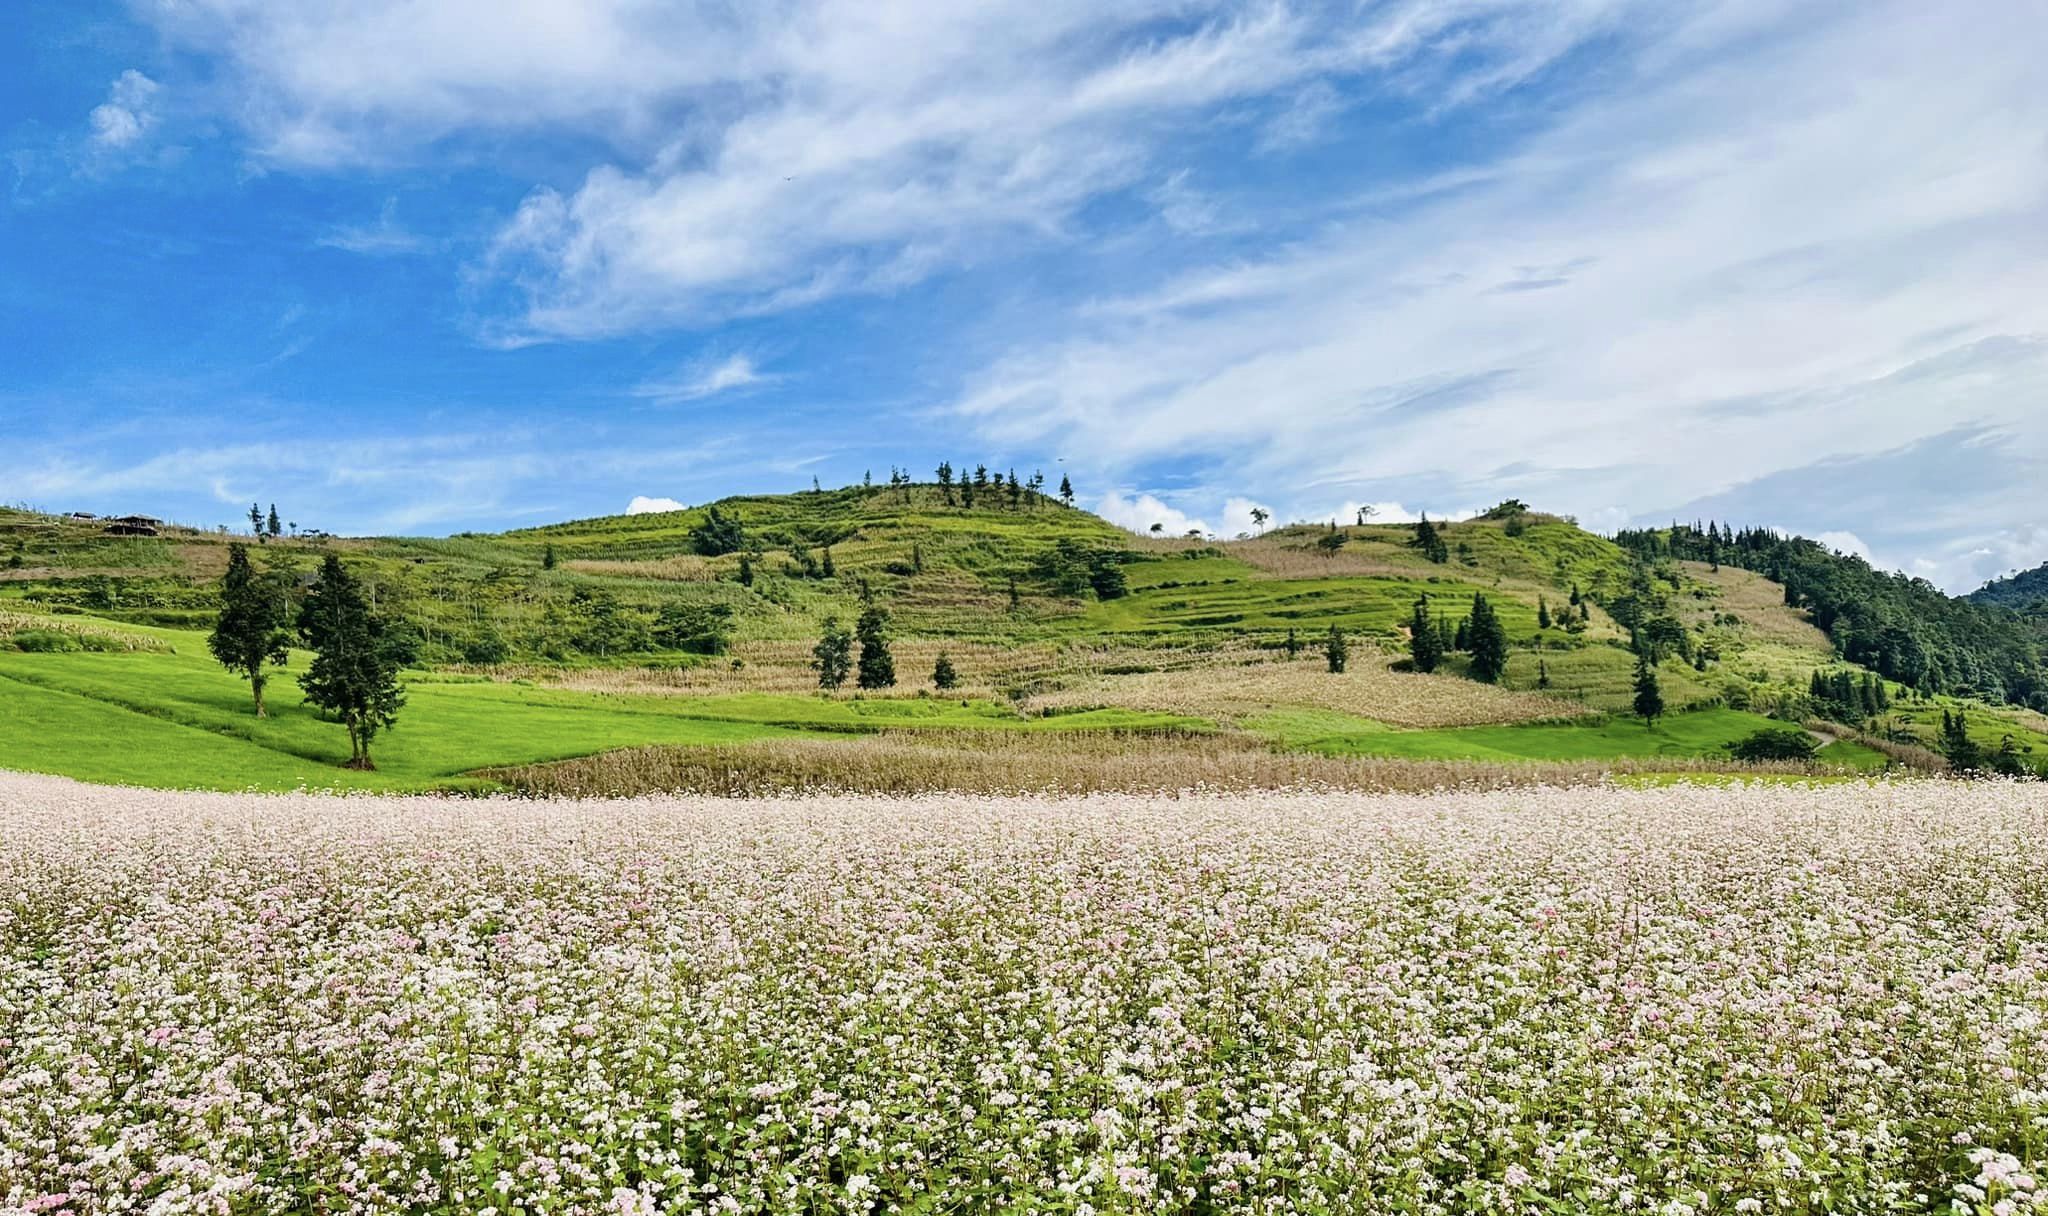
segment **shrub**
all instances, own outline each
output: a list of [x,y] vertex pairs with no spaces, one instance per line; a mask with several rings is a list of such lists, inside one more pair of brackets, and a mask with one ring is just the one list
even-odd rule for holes
[[1737,742],[1726,745],[1734,758],[1748,762],[1791,761],[1811,761],[1818,749],[1817,741],[1806,731],[1788,726],[1762,729]]

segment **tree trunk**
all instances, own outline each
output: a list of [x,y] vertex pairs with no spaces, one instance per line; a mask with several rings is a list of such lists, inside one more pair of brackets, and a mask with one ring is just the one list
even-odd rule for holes
[[249,672],[255,708],[255,717],[261,719],[267,717],[263,694],[265,681],[259,669]]

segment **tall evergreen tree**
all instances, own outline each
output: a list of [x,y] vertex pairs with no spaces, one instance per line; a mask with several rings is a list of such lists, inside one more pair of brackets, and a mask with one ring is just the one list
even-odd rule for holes
[[950,506],[954,503],[953,488],[953,477],[954,471],[950,462],[941,462],[936,468],[936,476],[941,489],[944,502]]
[[1068,476],[1063,472],[1058,492],[1063,504],[1069,507],[1073,507],[1074,497],[1074,491]]
[[1483,595],[1475,593],[1470,626],[1469,648],[1472,655],[1471,672],[1473,678],[1486,683],[1498,683],[1505,671],[1509,655],[1509,643],[1505,629],[1496,612]]
[[393,726],[406,698],[398,680],[398,661],[386,635],[386,623],[370,609],[361,584],[334,555],[328,556],[299,613],[299,635],[304,645],[316,653],[311,666],[299,680],[307,701],[337,718],[348,731],[352,754],[347,767],[372,771],[370,743],[380,730]]
[[1539,595],[1538,627],[1546,630],[1552,628],[1553,622],[1547,604],[1547,600]]
[[246,545],[230,544],[229,563],[220,587],[222,610],[207,643],[215,659],[250,682],[257,718],[267,717],[263,692],[267,681],[266,665],[283,665],[287,657],[289,611],[288,600],[278,580],[260,575],[252,567]]
[[1443,564],[1448,561],[1449,551],[1437,528],[1423,513],[1415,526],[1414,536],[1409,543],[1411,547],[1418,549],[1433,563]]
[[1441,663],[1444,654],[1439,631],[1429,618],[1427,597],[1416,599],[1411,616],[1409,645],[1412,665],[1417,672],[1433,673]]
[[1983,749],[1969,735],[1966,715],[1961,712],[1952,713],[1944,708],[1939,746],[1954,771],[1967,773],[1979,771],[1984,765]]
[[888,613],[878,605],[870,604],[860,615],[855,630],[860,646],[856,677],[858,687],[869,690],[891,687],[896,683],[895,669],[887,633]]
[[269,508],[265,522],[265,527],[268,537],[272,539],[279,538],[282,534],[283,529],[281,520],[274,502]]
[[541,565],[544,570],[554,570],[557,566],[557,556],[555,548],[551,542],[544,546]]
[[820,640],[813,647],[813,665],[819,674],[819,687],[828,691],[836,690],[844,684],[851,670],[852,636],[841,624],[837,616],[827,616],[822,623]]
[[1328,671],[1332,673],[1344,673],[1348,662],[1348,641],[1340,628],[1334,623],[1330,626],[1325,642],[1325,654]]
[[958,675],[947,653],[941,650],[937,658],[933,672],[932,681],[935,688],[941,691],[948,691],[957,687],[959,683]]
[[1633,709],[1636,715],[1644,718],[1647,727],[1665,712],[1665,705],[1656,673],[1647,655],[1638,654],[1634,683]]
[[1539,658],[1539,664],[1537,686],[1538,690],[1546,690],[1551,687],[1551,680],[1548,673],[1546,660]]
[[248,515],[253,535],[261,541],[265,539],[263,514],[259,505],[252,502]]

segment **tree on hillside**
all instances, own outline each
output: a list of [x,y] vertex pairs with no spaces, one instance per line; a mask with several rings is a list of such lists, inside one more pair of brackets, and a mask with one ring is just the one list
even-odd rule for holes
[[1371,518],[1377,514],[1377,508],[1369,504],[1358,507],[1356,513],[1356,520],[1357,526],[1362,527],[1366,526]]
[[284,665],[287,656],[289,609],[285,591],[277,579],[259,575],[252,567],[246,545],[232,544],[229,548],[229,564],[220,587],[222,610],[207,643],[215,659],[250,682],[257,718],[267,717],[263,694],[267,679],[265,665]]
[[819,686],[828,691],[839,689],[847,680],[851,667],[852,635],[845,630],[836,616],[827,616],[823,621],[820,639],[813,647],[813,665],[819,673]]
[[259,504],[252,502],[248,515],[253,535],[261,541],[265,540],[264,525],[264,518]]
[[1953,770],[1960,772],[1975,772],[1984,766],[1983,748],[1968,735],[1967,715],[1959,711],[1952,714],[1944,708],[1939,747]]
[[1415,600],[1411,616],[1409,645],[1412,665],[1417,672],[1433,673],[1441,663],[1443,656],[1440,633],[1429,617],[1427,596]]
[[347,768],[373,770],[370,743],[378,732],[393,725],[406,700],[398,679],[398,659],[386,636],[385,624],[368,606],[361,583],[344,568],[337,556],[325,558],[319,577],[310,590],[298,616],[301,642],[316,653],[312,664],[299,681],[308,701],[341,721],[348,731],[352,753]]
[[1074,500],[1074,491],[1068,476],[1063,473],[1058,491],[1060,498],[1065,506],[1072,507]]
[[1348,534],[1338,531],[1330,531],[1317,538],[1317,547],[1326,558],[1332,557],[1342,549],[1349,540]]
[[1505,671],[1509,655],[1509,644],[1505,629],[1494,609],[1482,594],[1475,594],[1469,632],[1469,649],[1472,655],[1471,672],[1473,678],[1486,683],[1498,683]]
[[741,522],[737,516],[725,515],[716,505],[708,508],[705,520],[692,530],[691,535],[694,548],[700,554],[714,557],[740,551],[746,547],[746,539]]
[[892,687],[896,682],[895,669],[887,633],[888,613],[878,605],[871,604],[861,613],[856,626],[856,635],[860,643],[856,680],[859,687],[868,690]]
[[1295,629],[1290,627],[1286,634],[1283,646],[1287,655],[1291,659],[1298,657],[1300,650],[1300,643]]
[[1250,517],[1259,533],[1262,534],[1264,527],[1270,518],[1270,513],[1261,507],[1255,506],[1250,509]]
[[1538,689],[1546,690],[1551,687],[1551,682],[1547,668],[1547,662],[1539,657],[1539,664],[1537,684]]
[[1429,521],[1425,512],[1415,526],[1414,536],[1409,543],[1410,547],[1420,550],[1430,562],[1437,564],[1445,564],[1449,557],[1448,548],[1435,525]]
[[1336,624],[1331,624],[1325,643],[1325,654],[1328,670],[1332,673],[1344,673],[1348,662],[1348,642],[1344,634]]
[[1547,600],[1539,595],[1538,629],[1550,629],[1554,623],[1547,605]]
[[737,574],[738,582],[744,587],[752,588],[755,577],[751,554],[742,553],[740,557]]
[[274,502],[269,508],[265,521],[265,529],[269,538],[274,539],[281,537],[283,529],[282,523]]
[[1665,705],[1656,673],[1647,655],[1638,655],[1634,684],[1633,709],[1636,715],[1645,719],[1646,726],[1651,725],[1665,712]]
[[932,677],[932,682],[935,688],[941,691],[950,691],[958,686],[959,680],[957,673],[946,652],[941,651],[937,658]]
[[544,547],[541,562],[542,570],[554,570],[557,566],[557,555],[553,543],[546,543]]

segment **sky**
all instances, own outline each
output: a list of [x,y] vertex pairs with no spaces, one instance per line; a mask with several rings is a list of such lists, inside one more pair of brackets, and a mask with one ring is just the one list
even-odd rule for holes
[[0,8],[0,501],[217,524],[274,501],[288,521],[343,533],[438,534],[509,527],[933,469],[940,461],[1071,477],[1080,502],[1129,527],[1237,533],[1259,506],[1279,520],[1462,514],[1513,496],[1598,529],[1710,517],[1801,532],[1957,591],[2048,558],[2048,88],[2048,7],[2037,0],[1830,3],[1418,0],[1318,4],[1211,0],[866,0],[71,0]]

